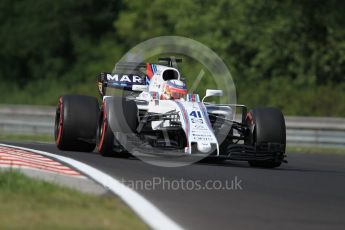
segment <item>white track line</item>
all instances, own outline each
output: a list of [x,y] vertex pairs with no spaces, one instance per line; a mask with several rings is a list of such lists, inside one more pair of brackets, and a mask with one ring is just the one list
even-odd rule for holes
[[17,146],[2,144],[0,142],[0,146],[10,147],[24,150],[33,152],[42,155],[54,158],[71,166],[83,173],[87,175],[105,187],[106,187],[114,193],[124,201],[145,223],[153,229],[169,229],[173,230],[184,229],[176,223],[163,213],[156,207],[146,199],[138,193],[128,187],[124,185],[119,181],[115,179],[103,172],[86,164],[70,158],[46,152]]

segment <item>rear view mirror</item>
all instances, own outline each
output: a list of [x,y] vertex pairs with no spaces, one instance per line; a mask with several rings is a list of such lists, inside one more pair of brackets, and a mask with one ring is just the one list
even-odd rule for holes
[[148,91],[148,85],[132,85],[132,90],[135,91],[143,92],[144,91]]
[[217,97],[223,96],[223,92],[222,90],[208,89],[206,90],[206,94],[202,100],[202,102],[208,97],[219,96]]

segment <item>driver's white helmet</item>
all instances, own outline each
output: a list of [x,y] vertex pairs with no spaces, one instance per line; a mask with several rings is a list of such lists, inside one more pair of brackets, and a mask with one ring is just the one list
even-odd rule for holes
[[161,97],[161,99],[169,100],[172,99],[178,99],[185,98],[185,97],[187,93],[187,88],[185,83],[179,80],[167,80],[169,81],[165,81],[162,86],[163,86],[163,91]]

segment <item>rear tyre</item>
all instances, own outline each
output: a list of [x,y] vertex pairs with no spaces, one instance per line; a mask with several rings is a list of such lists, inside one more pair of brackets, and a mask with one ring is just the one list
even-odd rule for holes
[[101,116],[100,119],[98,131],[97,145],[99,153],[103,156],[130,157],[130,154],[120,142],[116,138],[114,134],[117,133],[119,136],[127,134],[135,133],[138,125],[138,110],[135,101],[127,101],[121,97],[112,97],[110,98],[106,98],[103,103]]
[[272,143],[275,144],[279,144],[283,147],[277,152],[278,156],[276,159],[267,160],[263,161],[249,161],[249,164],[254,167],[274,168],[280,166],[282,162],[285,151],[286,143],[286,132],[285,121],[284,117],[282,113],[279,109],[275,108],[257,108],[250,111],[247,115],[246,121],[250,128],[250,133],[248,138],[247,143],[258,147]]
[[61,150],[79,151],[88,152],[93,151],[96,145],[96,135],[98,123],[99,111],[99,105],[97,99],[93,97],[77,95],[65,95],[59,99],[59,104],[56,111],[55,124],[54,133],[55,131],[55,139],[57,147]]

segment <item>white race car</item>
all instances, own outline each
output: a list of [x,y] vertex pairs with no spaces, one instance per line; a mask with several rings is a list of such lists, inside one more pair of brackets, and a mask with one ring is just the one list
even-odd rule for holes
[[[129,156],[133,149],[151,153],[169,154],[174,153],[188,157],[193,155],[206,156],[210,158],[248,161],[252,166],[267,167],[276,167],[285,162],[286,134],[284,117],[280,110],[268,107],[252,109],[248,113],[245,105],[225,104],[213,104],[204,102],[205,98],[222,96],[223,91],[207,89],[202,101],[198,94],[189,94],[186,85],[173,61],[181,62],[181,59],[160,58],[160,64],[142,63],[117,63],[114,73],[101,73],[98,78],[98,87],[102,102],[100,107],[97,99],[93,97],[77,95],[65,95],[60,98],[56,113],[55,136],[57,147],[62,150],[87,151],[93,151],[96,146],[100,154],[104,156]],[[242,113],[240,121],[235,120],[234,109],[240,109]]]

